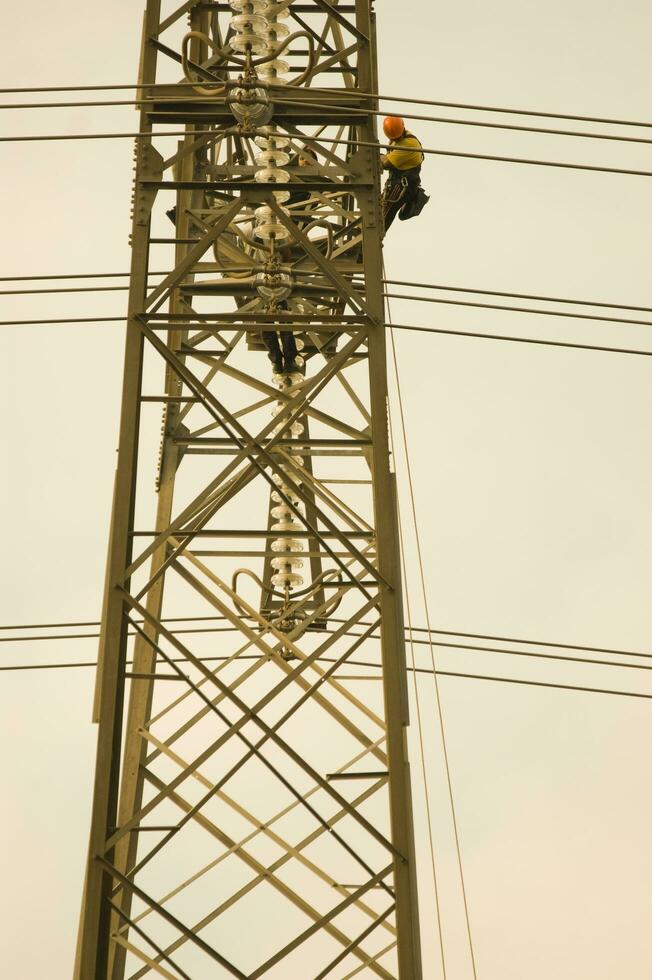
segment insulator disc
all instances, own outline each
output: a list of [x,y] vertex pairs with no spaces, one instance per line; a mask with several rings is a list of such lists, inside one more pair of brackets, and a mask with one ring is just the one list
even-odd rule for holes
[[279,571],[283,569],[291,570],[295,568],[302,568],[304,564],[303,558],[284,555],[270,559],[272,567]]
[[304,544],[301,540],[292,538],[282,538],[280,539],[275,539],[271,545],[271,550],[277,553],[286,553],[291,554],[295,552],[305,551]]
[[[270,7],[268,0],[229,0],[229,4],[233,10],[240,12],[261,15],[265,16]],[[273,16],[277,18],[278,14],[275,12]],[[271,4],[272,7],[278,6],[275,4]]]
[[271,577],[272,584],[278,587],[297,587],[303,585],[303,577],[297,574],[285,573],[279,573]]
[[267,39],[271,52],[275,45],[279,45],[285,38],[289,36],[290,31],[288,25],[280,21],[276,21],[268,15],[265,17],[267,28]]
[[275,473],[272,476],[272,480],[276,486],[283,488],[286,483],[292,483],[298,486],[300,486],[303,482],[300,475],[287,473],[282,476]]
[[272,150],[267,149],[256,155],[255,160],[257,166],[264,167],[281,167],[285,165],[289,162],[290,158],[289,154],[277,148]]
[[[294,494],[293,494],[291,489],[287,488],[284,492],[285,494],[294,506],[298,506],[299,502],[299,498]],[[274,503],[279,503],[283,502],[279,494],[276,490],[271,492],[271,498]]]
[[230,24],[234,31],[240,34],[254,33],[260,34],[265,40],[269,29],[269,25],[265,16],[250,12],[243,12],[231,17]]
[[266,134],[255,137],[255,144],[262,148],[271,150],[287,148],[290,142],[289,138],[280,135],[270,126]]
[[288,521],[278,521],[272,525],[271,530],[273,532],[296,532],[302,528],[294,521],[286,520]]
[[290,174],[285,170],[275,167],[268,167],[257,171],[255,174],[255,179],[257,182],[270,183],[284,183],[290,181]]
[[231,101],[229,105],[230,110],[237,121],[243,125],[250,126],[257,126],[267,124],[273,113],[273,106],[264,100],[258,101],[243,102]]
[[273,0],[266,0],[266,7],[265,14],[268,21],[273,22],[279,20],[283,20],[289,17],[289,12],[287,5],[283,5],[273,2]]
[[276,217],[269,206],[264,205],[256,209],[255,215],[256,219],[256,225],[255,232],[256,236],[262,239],[270,239],[273,235],[276,239],[283,240],[289,238],[289,232],[286,227],[276,220]]
[[271,76],[275,76],[280,82],[285,81],[280,76],[288,74],[290,67],[288,62],[283,59],[275,59],[261,64],[258,68],[258,72],[261,78],[268,80]]

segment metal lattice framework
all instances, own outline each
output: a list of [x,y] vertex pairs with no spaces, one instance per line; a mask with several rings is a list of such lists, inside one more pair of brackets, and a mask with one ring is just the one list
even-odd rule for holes
[[[95,708],[99,731],[90,844],[76,966],[77,978],[203,977],[338,978],[362,976],[419,980],[421,972],[409,771],[405,745],[407,704],[395,482],[390,468],[377,155],[373,92],[377,90],[371,0],[336,6],[331,0],[190,2],[166,13],[158,0],[147,0],[142,48],[129,304],[119,448],[111,526]],[[301,352],[287,372],[270,373],[262,334],[291,332]],[[154,428],[162,408],[163,424],[157,473],[152,465]],[[167,256],[172,269],[157,285],[147,273]],[[161,136],[171,124],[187,133],[176,147]]]

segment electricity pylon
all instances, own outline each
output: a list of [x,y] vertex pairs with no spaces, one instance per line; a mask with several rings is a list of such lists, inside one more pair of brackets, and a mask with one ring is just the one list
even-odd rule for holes
[[[233,0],[229,3],[190,2],[165,12],[159,0],[147,0],[142,43],[132,231],[132,257],[121,418],[95,700],[98,746],[89,851],[75,971],[78,980],[122,980],[123,976],[293,978],[371,976],[417,980],[421,977],[417,892],[406,732],[408,721],[395,479],[390,467],[375,100],[377,88],[374,23],[370,0],[337,5],[331,0]],[[158,470],[152,464],[153,412],[163,412]],[[149,270],[165,261],[171,271],[155,284]]]

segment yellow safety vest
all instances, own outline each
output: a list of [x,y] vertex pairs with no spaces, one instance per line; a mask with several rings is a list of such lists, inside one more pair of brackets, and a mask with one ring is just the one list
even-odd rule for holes
[[419,140],[414,136],[406,131],[400,139],[390,142],[390,150],[387,155],[386,159],[388,166],[396,170],[405,171],[418,167],[423,163],[424,157]]

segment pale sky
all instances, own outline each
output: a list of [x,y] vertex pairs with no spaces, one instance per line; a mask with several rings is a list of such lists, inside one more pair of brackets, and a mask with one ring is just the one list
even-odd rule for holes
[[[396,338],[432,624],[436,628],[649,652],[650,628],[650,358],[401,333]],[[651,974],[650,701],[443,677],[440,686],[479,980],[648,980]],[[4,379],[2,512],[4,516],[0,625],[97,620],[100,607],[120,395],[123,329],[110,324],[0,327]],[[651,178],[429,156],[421,175],[432,200],[419,219],[392,227],[384,251],[388,278],[652,307],[649,277]],[[434,4],[378,0],[381,94],[652,122],[648,65],[652,10],[643,0],[616,5],[600,0]],[[95,733],[90,721],[93,670],[3,672],[0,692],[3,798],[2,974],[12,980],[65,979],[71,974],[89,820]],[[132,140],[3,144],[3,276],[128,270]],[[104,5],[40,0],[3,9],[2,87],[126,83],[136,78],[142,5],[120,0]],[[651,146],[416,122],[409,124],[427,147],[652,171]],[[395,322],[652,349],[645,327],[394,301]],[[419,683],[449,980],[471,978],[431,678]],[[439,667],[593,687],[651,692],[645,672],[452,650],[438,654]],[[137,116],[131,107],[3,110],[3,135],[133,131]],[[2,297],[2,319],[123,315],[125,293]],[[439,980],[422,785],[414,726],[412,737],[426,980]],[[2,644],[2,665],[95,659],[94,640]],[[399,466],[414,622],[424,625],[403,465]],[[651,130],[589,124],[585,130],[651,137]],[[57,95],[22,94],[1,101],[53,102]],[[419,114],[461,118],[462,111],[419,107]],[[80,99],[130,99],[128,93],[83,94]],[[579,130],[582,124],[549,120],[550,128]]]

